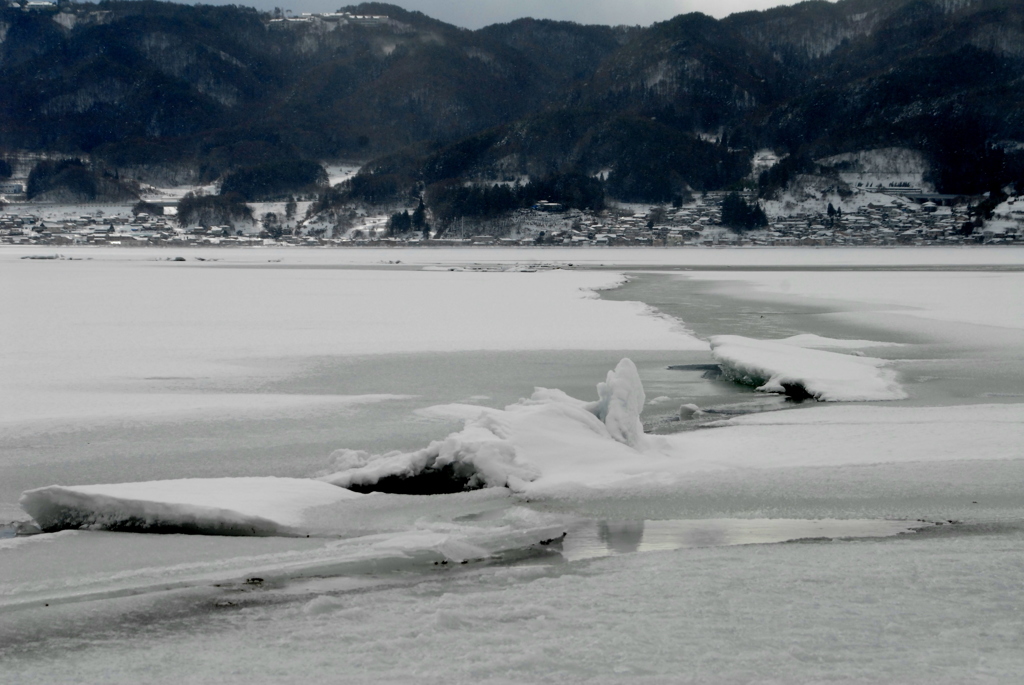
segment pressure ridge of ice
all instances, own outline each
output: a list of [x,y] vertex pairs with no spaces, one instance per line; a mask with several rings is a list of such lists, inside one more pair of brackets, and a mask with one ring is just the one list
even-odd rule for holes
[[371,486],[386,478],[411,478],[427,472],[447,469],[467,487],[509,487],[517,491],[554,469],[586,470],[606,459],[630,459],[646,443],[640,416],[646,396],[635,364],[624,358],[598,387],[599,400],[588,403],[571,397],[559,390],[538,388],[532,396],[502,410],[460,405],[433,408],[434,415],[445,414],[467,420],[464,429],[417,451],[371,455],[365,452],[342,449],[333,453],[335,473],[324,476],[322,480],[345,488]]
[[[643,388],[633,363],[624,359],[599,387],[599,401],[588,403],[571,397],[559,390],[537,389],[531,397],[502,409],[465,405],[442,405],[419,413],[464,420],[464,428],[420,450],[377,455],[341,449],[333,453],[335,472],[321,479],[343,487],[370,486],[387,478],[414,478],[426,472],[445,468],[464,474],[468,487],[507,487],[526,496],[578,498],[610,490],[640,494],[675,487],[696,474],[710,471],[1015,458],[1024,435],[1024,408],[1014,405],[978,405],[963,407],[822,406],[723,421],[716,428],[669,435],[644,435],[638,414],[644,403]],[[791,376],[825,398],[894,398],[903,394],[898,386],[874,375],[882,361],[823,352],[829,356],[811,358],[823,367],[835,357],[849,361],[854,371],[845,376],[813,375],[813,365]],[[812,350],[777,345],[800,360]],[[761,341],[750,341],[756,351]],[[844,392],[844,381],[853,387]]]
[[[794,388],[802,389],[809,396],[822,401],[871,401],[904,399],[907,395],[897,381],[895,371],[886,367],[886,360],[869,357],[855,356],[806,347],[803,339],[774,341],[760,340],[732,335],[719,335],[710,338],[713,356],[729,379],[752,386],[763,392],[791,393]],[[814,346],[821,346],[818,340]]]
[[[55,486],[26,491],[20,504],[46,530],[77,528],[242,535],[293,535],[317,527],[330,530],[370,511],[377,497],[365,497],[347,488],[369,491],[386,479],[414,479],[444,470],[459,483],[456,489],[505,488],[525,496],[578,498],[607,491],[645,493],[674,488],[701,472],[871,464],[1017,458],[1024,435],[1024,405],[975,405],[968,407],[825,406],[732,419],[713,429],[666,435],[645,435],[639,418],[646,397],[635,365],[624,358],[598,387],[598,401],[584,402],[556,389],[536,389],[532,396],[502,409],[465,405],[432,406],[425,414],[463,419],[464,428],[419,450],[376,455],[345,449],[334,452],[334,472],[319,479],[257,478],[190,479],[73,487]],[[793,375],[811,391],[830,397],[809,374]],[[788,347],[798,357],[814,351]],[[832,392],[843,384],[832,376]],[[874,372],[876,359],[862,367]],[[765,349],[758,341],[752,341],[754,351]],[[865,358],[848,357],[854,365]]]

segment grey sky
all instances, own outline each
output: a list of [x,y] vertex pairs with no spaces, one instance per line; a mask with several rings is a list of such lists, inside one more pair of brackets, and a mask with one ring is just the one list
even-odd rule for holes
[[[448,23],[475,29],[489,24],[506,22],[523,17],[543,18],[574,21],[586,24],[609,24],[648,25],[654,22],[667,20],[679,14],[697,11],[720,18],[736,12],[751,10],[760,10],[784,4],[793,4],[798,0],[398,0],[391,3],[412,10],[417,10]],[[260,9],[269,10],[276,6],[296,13],[333,11],[344,5],[357,4],[357,0],[204,0],[213,4],[232,3],[255,6]]]

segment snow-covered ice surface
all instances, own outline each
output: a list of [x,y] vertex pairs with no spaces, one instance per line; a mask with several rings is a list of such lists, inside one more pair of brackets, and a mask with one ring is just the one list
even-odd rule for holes
[[443,569],[411,583],[398,579],[375,586],[356,580],[295,586],[288,594],[262,588],[211,589],[200,597],[167,593],[160,605],[147,598],[23,610],[0,617],[6,682],[166,682],[173,679],[236,683],[383,682],[460,683],[560,682],[1014,683],[1024,664],[1019,644],[1024,534],[994,529],[965,534],[913,536],[885,541],[722,547],[620,556],[570,564]]
[[[0,335],[0,410],[4,423],[44,419],[97,420],[101,414],[121,420],[136,414],[169,414],[221,403],[279,409],[269,398],[206,397],[200,402],[176,393],[152,392],[167,380],[198,377],[237,378],[262,373],[257,367],[262,361],[332,355],[539,349],[704,349],[704,343],[686,335],[677,323],[652,315],[644,304],[602,302],[592,291],[615,286],[622,278],[614,273],[568,272],[479,274],[450,272],[238,269],[220,263],[187,265],[142,260],[46,262],[60,270],[39,268],[40,262],[16,259],[17,252],[2,251],[0,281],[5,291],[23,293],[0,302],[0,320],[6,322]],[[316,396],[305,400],[314,405],[333,400]],[[164,251],[145,251],[147,257],[167,257]]]
[[797,394],[802,398],[809,397],[822,401],[870,401],[903,399],[907,396],[898,382],[894,370],[885,367],[887,362],[878,358],[848,355],[790,344],[789,340],[775,341],[757,340],[740,336],[722,335],[711,337],[712,355],[722,368],[727,378],[752,386],[762,392]]
[[[147,262],[165,251],[76,251],[93,262],[20,262],[22,251],[0,252],[0,279],[25,299],[0,305],[19,325],[3,329],[4,403],[15,418],[0,436],[0,463],[8,480],[53,494],[78,491],[87,483],[148,480],[253,475],[307,476],[301,487],[338,488],[311,478],[330,469],[338,481],[389,463],[422,470],[441,463],[470,465],[483,490],[437,496],[357,495],[291,512],[309,538],[152,535],[83,530],[0,540],[0,662],[8,682],[326,681],[375,682],[1017,682],[1024,663],[1019,646],[1024,583],[1023,404],[1013,389],[1023,373],[1024,302],[1019,297],[1024,250],[591,250],[209,251],[218,263]],[[818,352],[852,360],[883,359],[909,397],[882,403],[797,403],[765,396],[716,376],[708,338],[737,335],[783,350],[790,359]],[[277,434],[310,433],[323,449],[314,468],[283,441],[277,459],[247,460],[250,441],[272,441]],[[517,378],[556,365],[560,381],[531,393]],[[271,512],[273,493],[262,493],[246,515]],[[650,307],[624,299],[660,283]],[[546,261],[565,269],[524,274],[520,268]],[[627,264],[639,268],[618,291],[594,292],[621,282]],[[139,407],[163,395],[177,398],[158,411]],[[676,406],[692,403],[700,409],[681,420]],[[218,473],[223,458],[245,473]],[[136,495],[153,483],[123,486]],[[463,271],[422,271],[440,264]]]

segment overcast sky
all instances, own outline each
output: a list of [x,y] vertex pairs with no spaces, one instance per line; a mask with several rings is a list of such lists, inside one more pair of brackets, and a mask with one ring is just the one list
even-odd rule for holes
[[[785,4],[794,4],[796,0],[399,0],[391,3],[412,10],[418,10],[430,16],[452,24],[475,29],[489,24],[506,22],[523,17],[544,18],[575,21],[583,24],[644,25],[669,19],[679,14],[697,11],[720,18],[736,12],[763,9]],[[279,7],[296,12],[329,12],[350,4],[357,4],[357,0],[204,0],[209,4],[238,4],[255,6],[263,11]]]

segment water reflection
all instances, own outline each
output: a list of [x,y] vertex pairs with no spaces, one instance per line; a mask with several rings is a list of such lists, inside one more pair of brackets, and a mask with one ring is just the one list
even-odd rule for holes
[[603,521],[598,524],[598,537],[606,546],[610,554],[619,554],[630,553],[638,551],[642,541],[644,540],[645,522],[641,521],[623,521],[617,522]]
[[887,537],[914,532],[930,524],[913,521],[863,520],[726,519],[702,519],[698,520],[614,520],[584,522],[570,531],[561,546],[561,554],[569,561],[631,553],[750,544],[764,544],[813,539],[824,540]]

